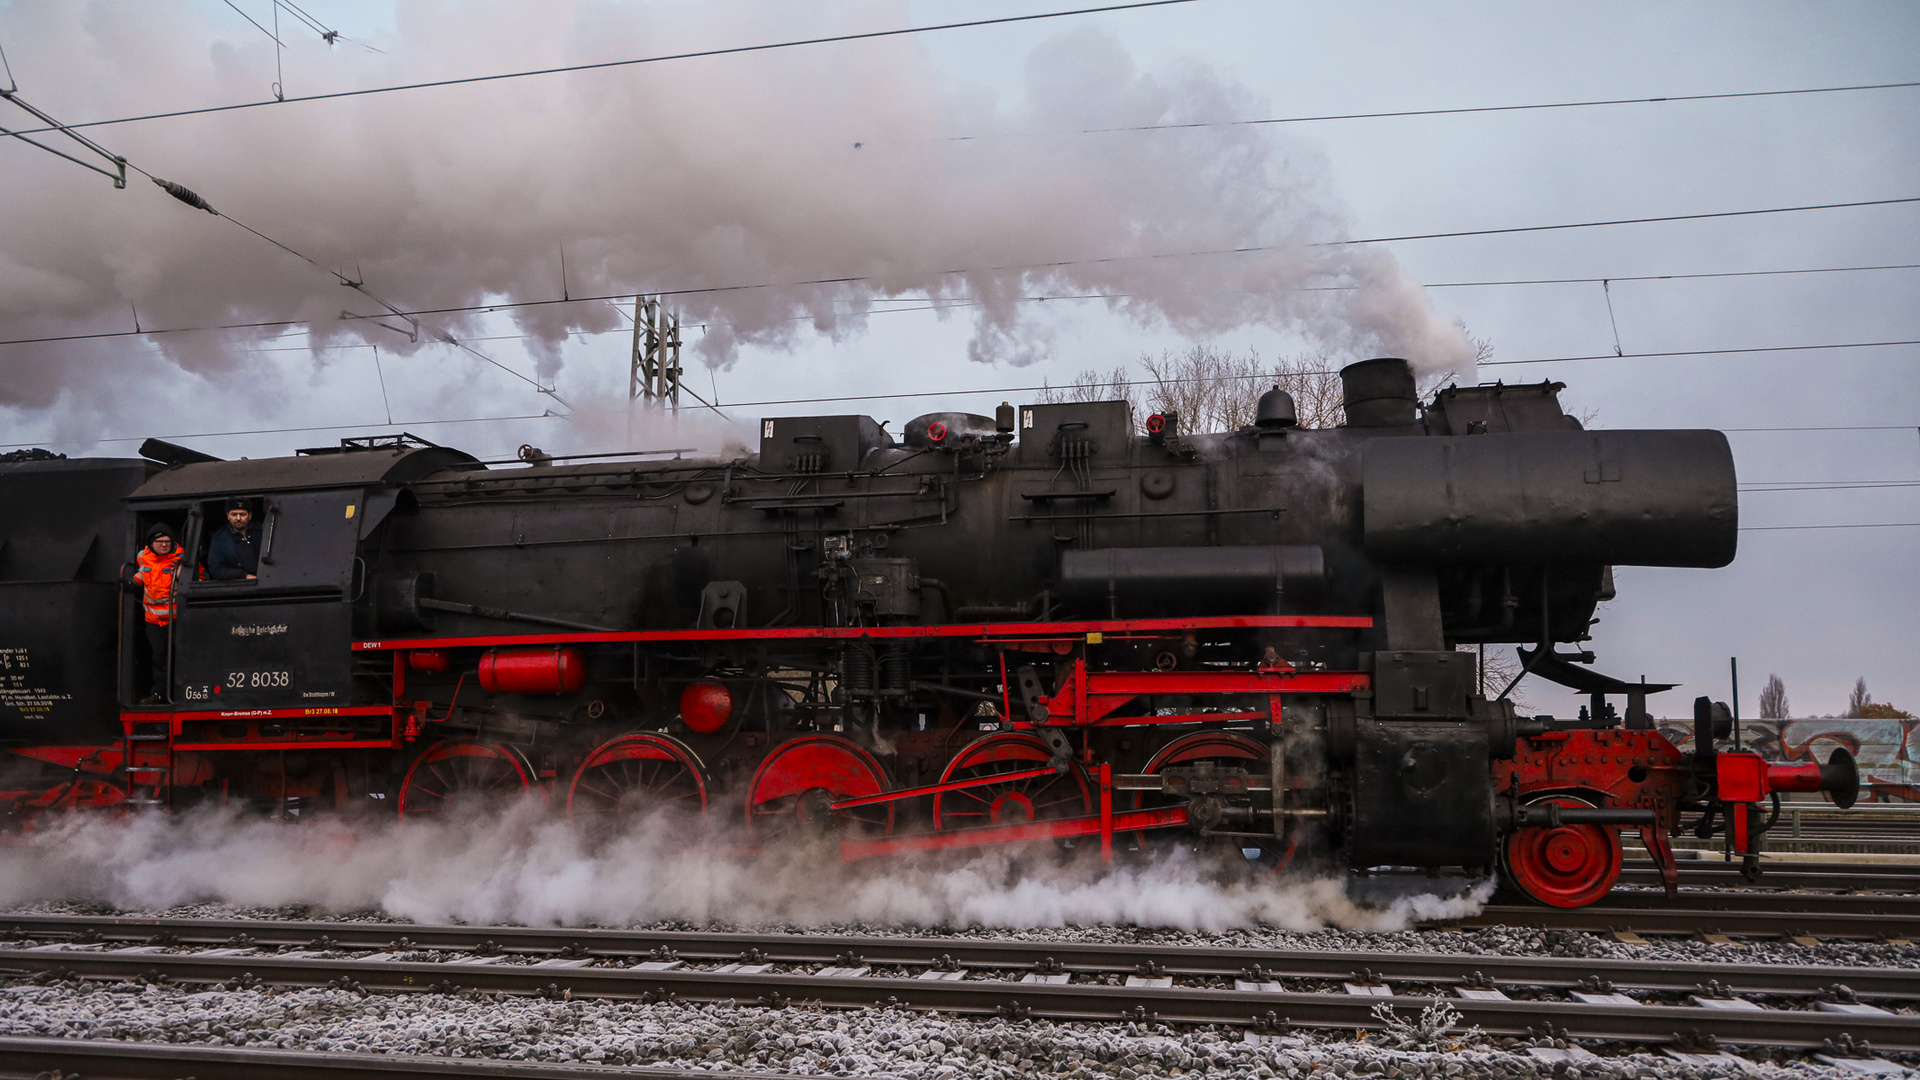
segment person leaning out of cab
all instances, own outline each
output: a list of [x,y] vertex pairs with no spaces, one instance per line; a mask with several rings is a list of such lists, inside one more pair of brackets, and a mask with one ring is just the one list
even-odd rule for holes
[[218,530],[211,539],[207,554],[207,578],[218,581],[253,580],[257,578],[260,549],[260,531],[245,500],[235,497],[225,503],[226,528]]
[[141,594],[144,638],[149,655],[149,692],[141,704],[159,704],[163,702],[167,684],[168,629],[176,613],[175,589],[183,556],[169,529],[156,525],[147,535],[147,542],[137,556],[137,568],[127,588]]

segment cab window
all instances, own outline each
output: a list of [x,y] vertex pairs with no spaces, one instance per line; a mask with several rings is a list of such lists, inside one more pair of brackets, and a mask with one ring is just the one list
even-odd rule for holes
[[223,534],[231,535],[233,531],[228,515],[227,499],[200,503],[198,516],[203,524],[196,546],[196,580],[224,585],[243,586],[256,584],[262,535],[262,499],[245,499],[243,508],[249,514],[247,526],[250,542],[241,544],[222,539]]

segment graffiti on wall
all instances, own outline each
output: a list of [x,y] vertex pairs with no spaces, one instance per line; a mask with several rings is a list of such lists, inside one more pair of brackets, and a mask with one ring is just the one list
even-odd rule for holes
[[[1855,756],[1860,772],[1862,800],[1877,802],[1920,802],[1920,719],[1810,717],[1781,720],[1748,720],[1742,722],[1742,743],[1770,760],[1793,763],[1824,762],[1834,747],[1843,747]],[[1691,721],[1658,720],[1657,725],[1662,734],[1683,750],[1691,750],[1694,735]]]

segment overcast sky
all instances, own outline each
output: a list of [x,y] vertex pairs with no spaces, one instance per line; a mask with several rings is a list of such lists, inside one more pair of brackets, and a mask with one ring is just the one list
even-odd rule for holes
[[[764,415],[862,410],[893,424],[938,408],[989,412],[1009,391],[1193,343],[1354,359],[1390,347],[1436,369],[1454,361],[1459,326],[1492,342],[1498,361],[1605,355],[1606,359],[1484,368],[1468,378],[1565,381],[1567,404],[1604,426],[1728,428],[1742,484],[1920,481],[1920,345],[1614,358],[1627,355],[1920,340],[1920,269],[1631,282],[1631,277],[1920,264],[1920,212],[1913,204],[1320,249],[1321,241],[1920,197],[1920,89],[1096,134],[1084,128],[1831,87],[1920,80],[1920,9],[1912,4],[1308,4],[1203,0],[1168,7],[90,128],[89,137],[407,309],[551,297],[565,288],[573,295],[865,277],[866,283],[689,296],[690,387],[725,404],[830,395],[916,395],[820,405],[743,406],[689,432],[642,431],[649,445],[711,444]],[[129,454],[140,436],[166,433],[222,456],[269,455],[394,425],[489,456],[526,442],[576,452],[624,446],[625,316],[601,304],[433,320],[500,364],[335,317],[374,309],[324,273],[133,178],[124,192],[97,174],[8,139],[0,148],[0,339],[142,329],[300,318],[318,327],[0,347],[0,439],[81,454]],[[1011,0],[830,4],[394,3],[309,0],[302,8],[346,38],[330,48],[284,12],[279,75],[268,36],[219,0],[0,0],[0,40],[22,97],[68,123],[166,111],[311,93],[1072,7]],[[1601,670],[1686,684],[1659,707],[1678,716],[1696,692],[1727,696],[1727,657],[1740,657],[1745,716],[1768,672],[1784,678],[1796,714],[1838,712],[1859,675],[1879,700],[1920,704],[1918,527],[1775,529],[1920,521],[1920,486],[1741,492],[1740,556],[1724,571],[1626,569],[1595,633]],[[1248,246],[1269,252],[1019,270],[1037,264]],[[577,419],[423,423],[569,411]],[[974,307],[921,311],[928,287]],[[1317,280],[1352,286],[1336,301],[1298,289]],[[1569,712],[1567,696],[1536,687],[1536,706]],[[1446,286],[1567,277],[1594,284]],[[327,430],[231,436],[199,434],[299,426]],[[1022,301],[1091,291],[1130,299]],[[234,1],[271,28],[267,0]],[[10,129],[31,121],[0,103]]]

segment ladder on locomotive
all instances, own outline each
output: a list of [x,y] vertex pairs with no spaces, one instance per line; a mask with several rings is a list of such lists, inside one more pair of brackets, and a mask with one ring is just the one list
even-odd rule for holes
[[173,767],[173,751],[170,716],[155,719],[142,717],[124,720],[122,771],[127,805],[136,807],[171,806],[171,775]]

